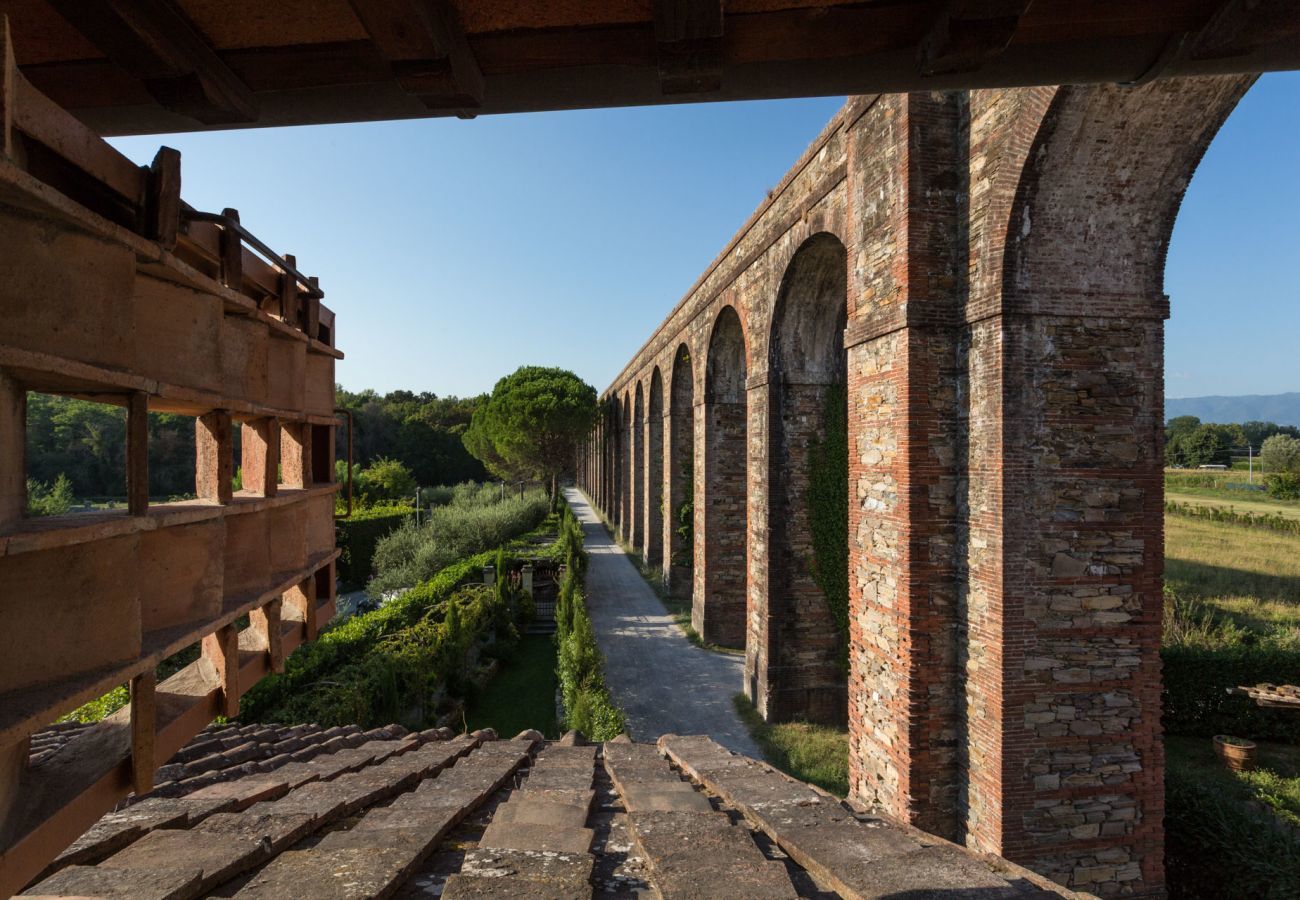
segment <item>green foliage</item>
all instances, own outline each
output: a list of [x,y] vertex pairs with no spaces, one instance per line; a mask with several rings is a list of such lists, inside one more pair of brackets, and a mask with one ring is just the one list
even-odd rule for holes
[[694,484],[694,473],[693,452],[690,452],[683,464],[683,472],[691,473],[684,479],[683,502],[674,510],[675,532],[680,540],[680,549],[671,562],[677,566],[693,567],[694,555],[694,504],[693,500]]
[[382,538],[375,549],[374,560],[376,575],[367,586],[367,591],[374,597],[420,583],[461,557],[499,546],[539,525],[547,516],[547,501],[540,490],[530,491],[521,499],[513,495],[498,501],[496,491],[491,490],[494,502],[481,506],[475,502],[479,495],[467,493],[466,504],[455,502],[429,510],[426,520],[418,525],[409,519]]
[[744,694],[737,694],[732,698],[736,710],[767,761],[780,770],[802,781],[817,785],[840,797],[847,796],[849,787],[848,764],[848,734],[846,729],[800,722],[776,724],[765,722]]
[[1259,449],[1259,463],[1264,471],[1275,473],[1300,474],[1300,438],[1284,434],[1276,434],[1265,439]]
[[[408,468],[399,460],[381,457],[359,472],[359,492],[373,501],[395,501],[413,497],[417,487],[415,479]],[[354,484],[354,493],[358,491],[358,486]]]
[[[1182,427],[1171,432],[1167,430],[1165,454],[1166,464],[1171,466],[1192,467],[1203,465],[1232,465],[1232,450],[1246,447],[1246,438],[1241,426],[1233,424],[1200,424],[1190,428]],[[1180,419],[1189,419],[1194,417],[1180,417]]]
[[1269,496],[1281,500],[1300,500],[1300,474],[1293,472],[1271,473],[1265,477],[1265,486]]
[[131,698],[128,685],[121,685],[114,688],[108,693],[86,703],[59,719],[60,722],[73,721],[83,723],[91,723],[98,722],[127,704]]
[[1282,630],[1262,635],[1229,621],[1222,620],[1202,604],[1180,598],[1166,589],[1162,656],[1163,668],[1163,723],[1166,733],[1184,735],[1240,734],[1255,739],[1273,739],[1300,743],[1300,718],[1285,710],[1260,707],[1247,697],[1228,692],[1235,687],[1263,683],[1300,683],[1300,647],[1292,631]]
[[[1278,822],[1266,807],[1251,804],[1250,779],[1238,784],[1204,747],[1192,753],[1177,739],[1168,742],[1169,753],[1165,779],[1166,872],[1171,896],[1196,900],[1234,900],[1238,898],[1288,898],[1300,896],[1300,844],[1291,830]],[[1267,795],[1258,798],[1267,804]]]
[[[1222,507],[1166,501],[1165,510],[1166,514],[1239,526],[1257,528],[1287,534],[1300,535],[1300,519],[1279,514],[1259,514],[1248,512],[1239,513],[1230,507]],[[1296,478],[1297,488],[1300,489],[1300,478]]]
[[598,648],[581,587],[586,571],[586,558],[581,527],[566,504],[561,511],[559,544],[565,555],[566,563],[558,594],[556,611],[557,629],[555,637],[558,660],[558,676],[565,713],[565,727],[582,733],[593,740],[609,740],[626,730],[625,715],[612,701],[604,681],[604,659]]
[[823,429],[821,437],[810,446],[809,459],[808,513],[813,548],[812,575],[824,594],[841,635],[841,664],[847,671],[848,621],[848,443],[846,386],[842,383],[828,386],[824,400]]
[[371,576],[376,548],[381,539],[412,519],[413,511],[410,507],[389,505],[360,508],[355,508],[352,517],[335,520],[338,543],[342,553],[337,565],[338,575],[345,584],[359,586],[365,584]]
[[589,433],[597,418],[596,390],[565,369],[525,366],[498,381],[488,402],[476,411],[464,438],[466,448],[495,474],[506,479],[533,478],[550,480],[554,489],[558,476],[569,469],[574,458],[577,442]]
[[526,635],[521,639],[518,649],[503,666],[501,671],[473,701],[466,713],[467,727],[470,731],[491,726],[501,737],[508,737],[527,729],[537,729],[551,740],[559,737],[555,713],[556,675],[557,659],[553,642],[548,635]]
[[26,483],[27,501],[26,513],[30,516],[47,516],[64,514],[70,510],[74,501],[71,480],[63,473],[59,473],[52,486],[29,478]]
[[[466,451],[461,439],[475,409],[486,400],[485,396],[467,398],[441,397],[431,393],[415,393],[401,390],[382,395],[370,390],[355,393],[336,386],[336,407],[353,412],[354,432],[353,437],[354,461],[363,467],[381,458],[395,459],[403,464],[421,485],[437,485],[485,479],[487,474],[482,465]],[[346,450],[346,428],[339,428],[338,433],[338,454],[341,458]]]
[[[286,721],[277,717],[290,711],[306,716],[295,721],[322,721],[308,716],[312,697],[320,695],[320,709],[329,711],[333,722],[361,721],[347,716],[348,709],[360,712],[390,708],[340,677],[343,672],[355,673],[350,666],[365,668],[371,687],[387,686],[396,691],[399,684],[382,673],[390,671],[389,662],[399,657],[403,642],[427,643],[437,637],[440,647],[442,639],[428,630],[433,624],[441,625],[447,601],[469,583],[481,581],[482,566],[494,558],[494,554],[482,553],[453,563],[434,577],[369,613],[355,616],[323,632],[316,642],[305,644],[288,658],[284,674],[265,677],[247,692],[241,702],[241,719],[248,721]],[[387,648],[375,664],[364,661],[382,646]],[[470,617],[463,608],[456,613],[462,624]],[[489,597],[495,606],[495,595],[488,591]]]

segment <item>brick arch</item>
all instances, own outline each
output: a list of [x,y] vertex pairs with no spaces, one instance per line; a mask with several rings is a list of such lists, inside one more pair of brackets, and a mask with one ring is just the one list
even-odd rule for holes
[[660,568],[663,562],[664,460],[664,395],[663,380],[659,366],[655,365],[650,373],[647,400],[645,431],[646,478],[643,556],[647,567],[652,570]]
[[[755,462],[766,472],[766,509],[766,546],[765,589],[751,584],[751,610],[748,618],[747,683],[757,707],[769,721],[784,721],[796,718],[825,723],[843,723],[847,716],[847,689],[842,662],[844,647],[838,623],[814,574],[814,551],[809,506],[810,468],[813,448],[825,432],[828,392],[845,381],[846,361],[844,342],[848,300],[848,264],[846,247],[836,236],[822,231],[805,239],[789,259],[772,307],[766,385],[756,388],[755,406],[765,406],[766,458]],[[847,587],[847,571],[838,574]]]
[[666,550],[664,561],[664,572],[669,590],[677,597],[690,597],[692,592],[694,542],[680,532],[679,514],[689,494],[693,495],[695,465],[696,402],[694,360],[688,344],[682,341],[672,357],[667,422],[667,443],[665,461],[667,493],[666,501],[664,546]]
[[[969,390],[968,504],[983,513],[970,521],[967,586],[962,613],[967,646],[992,649],[963,659],[967,737],[962,765],[969,844],[1007,856],[1083,889],[1112,894],[1120,888],[1087,868],[1098,838],[1108,838],[1109,869],[1151,890],[1163,883],[1163,753],[1160,738],[1160,644],[1163,555],[1162,483],[1164,270],[1166,250],[1183,193],[1211,139],[1254,79],[1236,76],[1159,81],[1137,88],[1093,86],[1019,92],[1022,124],[995,163],[1002,169],[971,255],[974,262],[965,338]],[[1072,828],[1062,825],[1085,809],[1091,818]]]
[[704,382],[703,427],[696,430],[695,537],[695,565],[692,621],[705,641],[729,647],[742,647],[745,639],[746,573],[747,544],[746,539],[747,408],[746,403],[747,362],[746,335],[737,307],[725,303],[718,312],[709,335]]

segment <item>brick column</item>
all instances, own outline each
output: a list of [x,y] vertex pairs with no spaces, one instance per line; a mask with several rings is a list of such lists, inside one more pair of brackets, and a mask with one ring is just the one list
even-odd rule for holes
[[746,406],[744,402],[715,402],[705,402],[696,408],[695,559],[695,587],[693,601],[692,624],[706,642],[737,648],[744,647],[746,596],[746,473],[747,467]]
[[[953,324],[958,308],[965,249],[958,223],[965,183],[952,175],[964,171],[964,100],[956,95],[915,94],[881,97],[851,131],[850,178],[853,202],[849,256],[854,271],[846,336],[848,377],[850,592],[850,785],[853,796],[882,805],[897,817],[944,836],[960,837],[958,752],[962,731],[957,631],[956,553],[960,542],[957,455],[959,449],[957,357]],[[863,260],[891,260],[893,265],[862,265]]]
[[663,555],[664,485],[664,442],[663,393],[662,384],[656,369],[651,381],[644,432],[645,468],[643,535],[642,553],[646,566],[653,571],[661,568]]
[[259,496],[272,497],[277,494],[280,445],[280,424],[276,418],[261,418],[242,423],[241,435],[241,459],[243,489]]
[[645,436],[645,414],[642,388],[639,382],[636,387],[629,441],[630,457],[629,473],[631,478],[630,493],[631,504],[627,518],[627,540],[633,551],[640,551],[644,541],[646,517],[645,512],[647,498]]
[[312,460],[312,425],[304,422],[285,423],[281,428],[280,460],[283,476],[282,481],[288,488],[304,488],[311,487],[313,483]]
[[232,500],[232,480],[234,472],[231,416],[227,410],[215,410],[196,419],[195,427],[196,441],[196,494],[198,498],[225,504]]

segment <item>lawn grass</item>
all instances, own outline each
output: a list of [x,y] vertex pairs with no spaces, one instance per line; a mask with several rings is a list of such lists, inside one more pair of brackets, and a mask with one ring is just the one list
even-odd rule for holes
[[469,731],[491,726],[501,738],[509,738],[526,729],[536,729],[549,739],[559,738],[559,732],[555,714],[555,700],[558,683],[556,679],[556,650],[550,635],[524,635],[514,654],[484,689],[470,704],[466,714],[466,721]]
[[1183,501],[1192,496],[1221,501],[1218,505],[1240,506],[1245,511],[1245,504],[1261,504],[1265,509],[1256,511],[1280,513],[1287,509],[1300,511],[1300,501],[1274,499],[1262,490],[1251,490],[1249,486],[1263,487],[1265,475],[1257,464],[1253,476],[1243,469],[1223,471],[1181,470],[1164,470],[1164,484],[1167,498]]
[[1271,808],[1279,819],[1300,827],[1300,747],[1260,741],[1256,753],[1256,770],[1248,772],[1233,772],[1218,758],[1208,737],[1166,736],[1166,763],[1168,767],[1189,774],[1223,794],[1245,801],[1257,801]]
[[848,795],[848,733],[845,729],[799,722],[776,724],[766,723],[743,694],[736,694],[733,699],[736,710],[767,761],[780,770],[800,780],[817,785],[841,798]]
[[1300,642],[1300,537],[1228,524],[1166,515],[1166,585],[1180,597],[1198,601],[1232,623],[1262,635],[1289,631]]

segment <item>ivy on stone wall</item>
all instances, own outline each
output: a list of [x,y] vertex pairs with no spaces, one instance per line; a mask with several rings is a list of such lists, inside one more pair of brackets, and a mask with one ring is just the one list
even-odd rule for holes
[[841,663],[847,667],[848,625],[848,464],[847,391],[845,383],[828,386],[824,402],[824,426],[821,438],[810,447],[809,461],[808,513],[813,547],[812,574],[823,593],[834,617],[842,638]]

